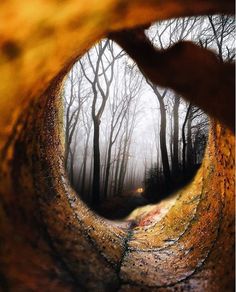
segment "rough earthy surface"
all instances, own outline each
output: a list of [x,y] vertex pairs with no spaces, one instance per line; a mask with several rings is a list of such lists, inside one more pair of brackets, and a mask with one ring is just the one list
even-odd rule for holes
[[234,1],[190,1],[182,0],[175,1],[141,0],[125,1],[112,0],[94,1],[58,1],[54,0],[22,1],[7,0],[0,3],[0,73],[1,77],[0,92],[0,257],[0,283],[2,291],[194,291],[232,291],[234,280],[234,136],[230,130],[218,123],[213,123],[204,162],[193,182],[181,191],[177,200],[164,217],[157,221],[149,214],[141,220],[139,226],[134,227],[106,221],[90,211],[78,198],[68,183],[63,166],[63,146],[61,142],[61,106],[58,94],[61,80],[74,61],[97,40],[112,30],[126,28],[156,20],[177,16],[233,11]]

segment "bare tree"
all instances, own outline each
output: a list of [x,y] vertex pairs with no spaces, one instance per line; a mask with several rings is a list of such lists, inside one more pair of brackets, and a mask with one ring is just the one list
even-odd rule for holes
[[184,174],[186,171],[186,149],[187,145],[185,133],[186,124],[187,124],[190,114],[192,110],[192,106],[193,107],[191,103],[189,103],[187,107],[187,109],[185,117],[182,128],[182,141],[183,145],[182,150],[182,169]]
[[73,168],[73,157],[75,150],[76,145],[73,145],[73,149],[71,148],[73,139],[75,137],[75,133],[77,128],[80,114],[82,105],[88,98],[88,93],[82,88],[83,76],[80,70],[77,66],[72,69],[68,75],[69,88],[64,89],[63,93],[64,97],[65,119],[65,152],[64,156],[65,166],[66,170],[69,166],[68,162],[71,160],[70,171],[68,168],[68,172],[70,175],[71,179],[73,179],[73,173],[70,172]]
[[[130,152],[130,148],[134,129],[135,129],[139,111],[139,91],[141,82],[135,84],[137,85],[135,86],[132,91],[132,83],[130,82],[129,81],[128,86],[129,90],[132,102],[129,103],[130,106],[128,108],[127,113],[125,116],[124,130],[123,141],[123,147],[121,155],[121,159],[119,173],[118,184],[117,193],[118,195],[123,193],[124,189],[124,185],[128,164],[130,157],[131,159]],[[130,81],[135,80],[134,78],[130,78]]]
[[[107,100],[109,96],[110,90],[114,75],[114,65],[116,60],[122,56],[121,50],[116,56],[114,52],[113,44],[110,40],[106,40],[99,43],[95,48],[95,56],[91,56],[90,52],[87,53],[87,58],[92,72],[91,77],[86,71],[82,63],[81,64],[82,71],[84,76],[91,86],[93,95],[92,109],[91,112],[92,116],[94,133],[93,140],[93,155],[94,159],[93,170],[93,174],[92,203],[97,206],[100,202],[100,170],[101,166],[100,159],[100,128],[101,118],[105,108]],[[110,57],[106,56],[109,51]],[[92,61],[92,57],[97,59],[93,60]],[[99,97],[100,99],[100,105],[99,102]]]
[[179,171],[179,110],[180,100],[179,96],[174,95],[173,115],[173,151],[172,168],[174,173],[177,174]]
[[83,161],[82,166],[82,171],[81,190],[81,196],[84,197],[85,189],[86,178],[87,168],[88,150],[88,146],[91,132],[92,124],[90,117],[88,114],[87,110],[82,110],[83,121],[83,125],[85,130],[86,136],[84,147]]
[[[154,43],[157,43],[160,48],[163,49],[172,45],[176,42],[187,38],[191,32],[198,18],[184,18],[180,19],[167,21],[164,24],[160,24],[155,27],[156,31],[152,39]],[[161,123],[160,124],[160,143],[162,163],[164,175],[168,185],[171,180],[170,161],[169,163],[166,139],[166,128],[167,124],[166,117],[166,106],[164,100],[167,93],[167,89],[162,91],[156,86],[152,83],[146,79],[148,83],[157,97],[159,102],[160,108]],[[178,151],[179,138],[178,140],[179,133],[179,117],[178,115],[180,100],[178,95],[174,95],[173,118],[173,156],[171,152],[171,155],[173,163],[172,169],[176,174],[179,170]],[[172,153],[172,132],[171,130],[170,150]],[[168,33],[168,40],[166,37],[166,33]]]
[[213,16],[208,16],[203,29],[199,33],[199,42],[202,47],[206,48],[211,47],[215,50],[220,61],[226,60],[231,61],[235,58],[234,40],[235,32],[235,20],[232,16],[228,15],[217,15]]
[[167,90],[162,91],[156,86],[147,80],[146,80],[152,89],[158,100],[160,108],[160,116],[161,120],[160,125],[160,145],[162,162],[163,170],[165,177],[166,182],[170,182],[171,180],[171,175],[170,168],[166,143],[166,110],[165,106],[164,99],[167,93]]
[[112,101],[110,98],[109,108],[110,108],[111,117],[110,130],[108,145],[107,153],[106,166],[105,178],[104,189],[104,195],[105,199],[107,197],[109,178],[110,174],[111,160],[112,148],[117,139],[121,129],[123,125],[124,119],[130,103],[132,98],[132,96],[126,95],[122,95],[120,99],[119,96],[119,84],[116,83],[116,85],[114,88],[113,93],[113,97]]

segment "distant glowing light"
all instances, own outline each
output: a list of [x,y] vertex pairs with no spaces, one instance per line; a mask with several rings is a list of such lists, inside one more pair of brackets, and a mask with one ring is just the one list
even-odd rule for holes
[[137,191],[137,193],[143,193],[144,189],[142,188],[138,188]]

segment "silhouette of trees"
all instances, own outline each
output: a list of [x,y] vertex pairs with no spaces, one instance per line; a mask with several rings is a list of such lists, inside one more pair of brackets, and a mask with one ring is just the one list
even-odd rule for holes
[[[93,60],[90,51],[86,54],[89,65],[92,70],[92,74],[89,75],[86,71],[82,62],[80,61],[81,68],[84,76],[90,85],[92,89],[93,98],[92,105],[91,114],[92,116],[94,133],[93,138],[93,155],[94,159],[93,168],[93,178],[92,199],[92,203],[95,205],[99,204],[100,200],[100,172],[101,168],[100,157],[100,125],[102,116],[110,93],[111,85],[113,81],[114,75],[114,65],[116,60],[121,57],[121,51],[115,56],[113,48],[113,44],[110,40],[106,40],[101,42],[96,46],[94,51]],[[100,96],[101,102],[98,101]]]
[[[121,195],[144,185],[146,195],[152,200],[159,199],[191,178],[201,162],[207,142],[208,130],[208,116],[192,104],[181,99],[181,95],[155,85],[143,76],[134,62],[111,40],[102,40],[77,63],[68,75],[65,87],[62,93],[65,107],[65,165],[72,185],[85,201],[95,206],[112,197]],[[203,47],[210,47],[216,51],[220,60],[232,60],[235,56],[233,48],[232,37],[234,30],[234,20],[228,16],[210,16],[205,18],[197,17],[174,19],[156,24],[150,28],[148,34],[154,45],[161,49],[169,48],[177,42],[190,39],[194,41]],[[146,127],[143,131],[144,139],[138,134],[137,129],[144,128],[151,115],[155,125]],[[172,72],[166,72],[175,80],[178,76],[171,76]],[[145,136],[145,131],[150,132],[149,137]]]
[[[171,135],[170,148],[170,153],[172,165],[171,173],[172,181],[172,189],[181,184],[189,179],[200,163],[203,156],[205,147],[207,142],[208,122],[207,116],[198,108],[194,106],[190,103],[186,103],[185,115],[183,121],[181,131],[181,143],[179,143],[179,124],[180,120],[179,113],[180,100],[178,95],[174,95],[173,116],[171,123]],[[157,43],[161,48],[168,47],[178,40],[186,39],[189,35],[198,41],[201,46],[206,47],[212,47],[216,52],[220,60],[232,60],[235,56],[232,41],[232,35],[235,29],[234,20],[229,16],[208,16],[207,19],[199,18],[193,18],[174,20],[168,21],[162,30],[157,30],[155,37]],[[146,170],[145,181],[147,192],[154,194],[159,187],[159,194],[168,191],[168,188],[164,185],[162,176],[161,178],[159,168],[158,162],[148,170]],[[179,153],[180,145],[182,149],[181,159],[179,162]],[[169,39],[163,34],[169,29]],[[163,175],[166,176],[163,164]],[[164,44],[163,38],[168,41]],[[160,109],[164,107],[160,103]],[[163,159],[166,160],[166,154]]]
[[[119,86],[118,81],[115,86],[112,97],[111,96],[109,107],[111,116],[108,146],[106,160],[105,182],[104,185],[104,197],[107,197],[110,173],[112,148],[118,137],[121,134],[120,146],[124,148],[119,147],[118,153],[116,159],[116,165],[117,169],[116,174],[116,181],[114,189],[112,192],[117,193],[121,193],[123,189],[124,181],[128,163],[129,155],[129,150],[131,142],[131,139],[135,124],[137,106],[137,102],[134,101],[140,91],[142,83],[140,79],[142,78],[135,69],[134,66],[130,66],[124,61],[124,72],[122,77],[122,81],[123,87],[119,95]],[[132,103],[134,103],[134,108]],[[131,113],[131,108],[133,110]]]
[[65,150],[64,154],[65,168],[67,169],[72,185],[74,184],[74,165],[75,159],[76,145],[75,140],[78,133],[78,125],[81,112],[82,105],[88,100],[88,93],[86,89],[82,85],[84,77],[80,69],[77,64],[72,68],[72,69],[68,75],[67,81],[68,87],[66,93],[65,88],[62,93],[62,97],[64,101],[65,117],[64,129],[65,133]]

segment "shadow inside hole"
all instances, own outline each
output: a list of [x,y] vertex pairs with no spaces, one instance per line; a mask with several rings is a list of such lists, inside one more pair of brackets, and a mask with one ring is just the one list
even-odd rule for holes
[[184,175],[179,174],[177,177],[168,182],[162,182],[158,181],[152,184],[146,191],[144,188],[142,193],[138,193],[136,189],[135,193],[131,191],[125,195],[121,195],[112,199],[104,201],[101,205],[95,206],[91,206],[92,209],[101,216],[112,220],[116,220],[123,219],[130,215],[135,209],[151,204],[157,204],[170,197],[177,194],[179,190],[188,184],[192,181],[201,165],[202,164],[193,165],[192,169],[188,169],[188,173]]

